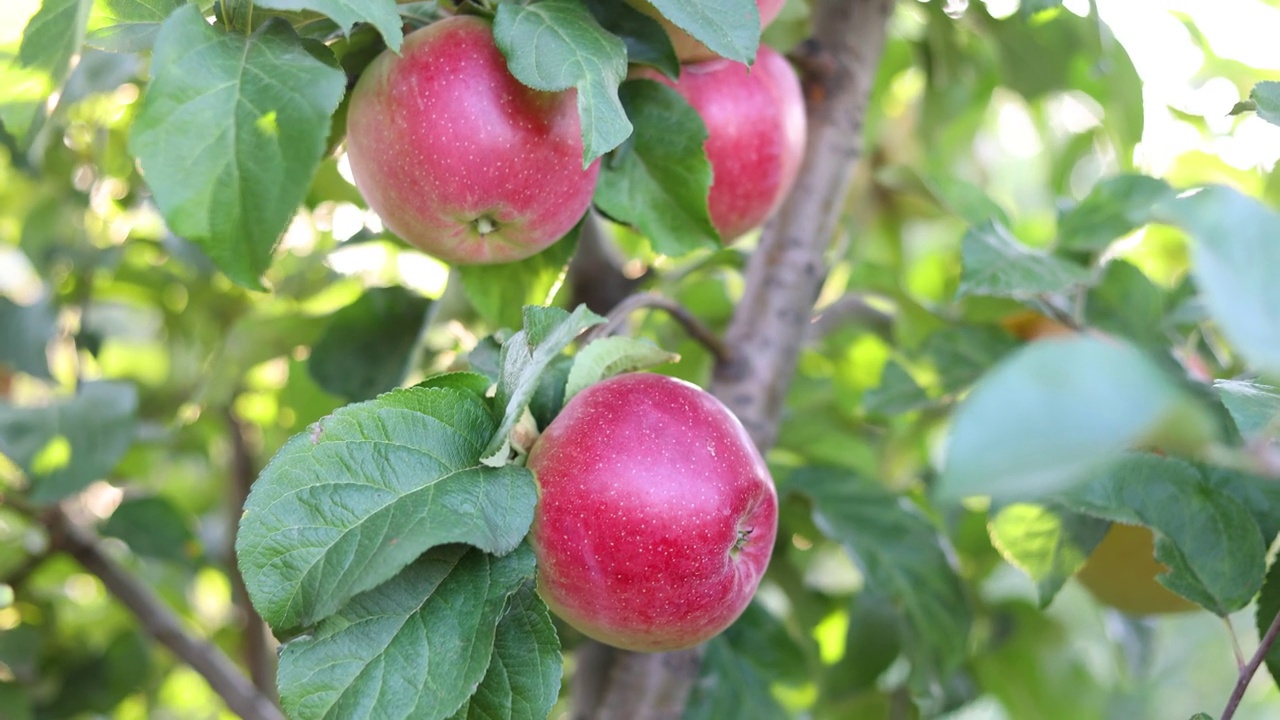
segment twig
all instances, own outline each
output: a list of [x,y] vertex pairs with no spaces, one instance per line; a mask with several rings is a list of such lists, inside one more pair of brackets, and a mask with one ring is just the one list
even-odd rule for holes
[[269,629],[253,607],[242,577],[234,561],[234,540],[245,501],[258,471],[255,453],[250,446],[243,422],[228,408],[226,416],[232,452],[230,487],[230,501],[231,509],[228,557],[232,558],[228,572],[232,581],[233,600],[244,622],[243,633],[244,643],[243,658],[255,686],[265,695],[275,700],[276,694],[275,676],[276,660]]
[[144,630],[203,676],[210,686],[224,701],[229,709],[246,720],[286,720],[271,699],[259,692],[229,658],[211,643],[187,632],[178,616],[146,586],[103,551],[97,537],[91,531],[76,524],[58,507],[43,513],[43,519],[49,529],[53,547],[68,553],[89,571],[100,579],[111,594],[132,612]]
[[1280,633],[1280,612],[1278,612],[1272,621],[1259,646],[1250,660],[1241,670],[1233,691],[1219,720],[1231,720],[1237,709],[1250,682]]
[[686,308],[672,299],[650,292],[631,295],[616,305],[606,316],[606,322],[593,328],[584,338],[584,344],[593,340],[617,334],[622,329],[631,313],[641,309],[659,309],[668,313],[681,325],[688,335],[708,349],[719,363],[729,362],[730,352],[719,337]]
[[817,342],[839,329],[852,324],[865,325],[878,335],[887,338],[891,335],[894,319],[894,315],[869,304],[867,295],[860,293],[850,293],[839,298],[820,310],[811,320],[806,332],[806,342],[811,343]]
[[1229,617],[1223,617],[1222,620],[1230,638],[1233,652],[1237,667],[1238,672],[1244,669],[1245,663],[1241,646],[1237,634],[1235,633]]

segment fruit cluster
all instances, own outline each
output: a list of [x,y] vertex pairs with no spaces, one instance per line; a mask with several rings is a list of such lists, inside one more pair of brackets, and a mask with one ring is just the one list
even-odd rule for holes
[[[575,90],[552,93],[527,88],[511,74],[487,20],[471,16],[455,16],[428,25],[407,36],[398,55],[387,50],[365,70],[352,94],[347,121],[347,151],[356,185],[387,227],[412,245],[456,265],[514,262],[538,253],[569,232],[589,207],[599,172],[599,160],[585,167]],[[664,20],[683,66],[677,81],[649,71],[637,71],[637,77],[654,79],[673,87],[698,111],[709,133],[705,148],[714,176],[708,199],[711,221],[726,243],[763,223],[777,208],[793,184],[803,152],[806,128],[799,81],[787,61],[767,46],[761,46],[753,68],[710,55],[709,50]],[[783,0],[758,0],[761,18],[766,24],[779,12]]]

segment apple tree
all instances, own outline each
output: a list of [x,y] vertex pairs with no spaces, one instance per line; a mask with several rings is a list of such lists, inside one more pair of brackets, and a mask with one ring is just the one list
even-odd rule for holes
[[1182,12],[1123,0],[197,0],[6,0],[0,39],[0,718],[40,718],[685,718],[1270,718],[1280,713],[1280,576],[1271,551],[1280,529],[1280,218],[1273,165],[1280,156],[1280,65],[1258,50],[1280,29],[1280,3],[1236,2]]

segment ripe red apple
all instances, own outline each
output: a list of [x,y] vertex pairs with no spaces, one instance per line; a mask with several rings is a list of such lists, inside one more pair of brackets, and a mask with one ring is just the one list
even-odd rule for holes
[[803,97],[797,75],[783,56],[765,45],[760,48],[753,68],[723,58],[684,66],[676,83],[655,72],[644,70],[641,74],[675,88],[699,113],[709,132],[705,147],[714,175],[709,198],[710,217],[726,244],[763,223],[776,210],[791,189],[803,156],[807,127]]
[[[700,62],[717,57],[715,53],[693,37],[670,22],[652,5],[646,0],[630,0],[632,5],[659,21],[667,32],[675,49],[677,56],[682,63]],[[756,0],[760,18],[760,25],[762,30],[772,22],[780,12],[787,0]]]
[[427,26],[405,37],[400,56],[386,50],[366,70],[352,92],[347,123],[347,149],[356,186],[389,228],[408,242],[445,261],[470,264],[507,262],[530,257],[559,239],[582,217],[590,202],[598,172],[598,162],[583,169],[583,148],[575,92],[549,93],[529,89],[512,76],[493,38],[490,23],[477,17],[455,16]]
[[666,376],[638,373],[618,376],[593,385],[573,398],[533,445],[528,459],[541,493],[530,538],[538,558],[538,592],[554,612],[582,633],[613,646],[636,651],[665,651],[697,645],[727,628],[745,610],[768,564],[777,531],[777,496],[765,463],[740,423],[724,405],[700,388]]

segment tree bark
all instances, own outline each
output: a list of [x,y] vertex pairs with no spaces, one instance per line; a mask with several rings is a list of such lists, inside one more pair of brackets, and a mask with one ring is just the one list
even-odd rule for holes
[[[739,417],[762,453],[775,443],[783,404],[826,271],[824,253],[835,234],[861,152],[863,120],[884,42],[887,22],[894,5],[893,0],[820,0],[814,13],[815,36],[804,46],[801,61],[809,129],[804,161],[794,190],[765,230],[748,266],[745,289],[725,338],[732,358],[717,365],[710,390]],[[580,655],[575,686],[575,720],[679,720],[698,676],[702,648],[650,655],[588,645]]]

